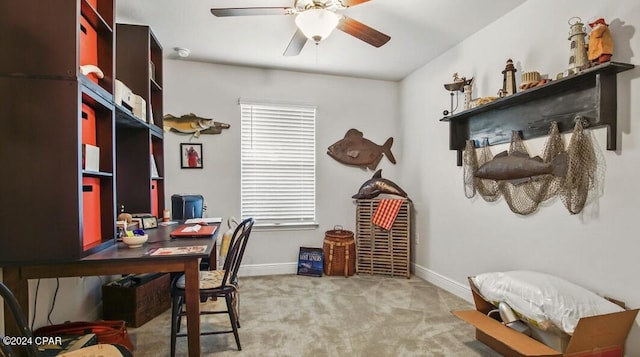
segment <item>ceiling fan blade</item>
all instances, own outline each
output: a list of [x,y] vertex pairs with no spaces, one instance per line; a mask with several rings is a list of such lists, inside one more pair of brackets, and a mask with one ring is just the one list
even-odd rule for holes
[[389,36],[374,29],[358,21],[343,15],[337,26],[338,29],[363,41],[375,47],[380,47],[385,44],[390,40]]
[[341,3],[346,7],[350,7],[355,6],[369,1],[371,0],[340,0]]
[[307,42],[307,37],[298,28],[283,54],[285,56],[297,56],[301,51]]
[[241,16],[266,15],[290,15],[294,13],[292,8],[284,7],[249,7],[247,8],[212,8],[211,12],[214,16],[218,17]]

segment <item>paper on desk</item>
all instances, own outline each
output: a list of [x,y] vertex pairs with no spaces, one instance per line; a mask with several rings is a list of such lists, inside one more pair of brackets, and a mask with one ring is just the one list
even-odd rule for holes
[[189,232],[197,232],[203,227],[198,224],[195,225],[186,227],[180,231],[185,233]]
[[200,254],[206,251],[207,246],[204,245],[200,246],[196,246],[174,247],[165,247],[161,248],[153,249],[146,253],[147,255],[158,256],[174,255],[187,254]]
[[206,218],[196,218],[188,219],[184,222],[185,224],[200,223],[221,223],[223,218],[219,217],[208,217]]

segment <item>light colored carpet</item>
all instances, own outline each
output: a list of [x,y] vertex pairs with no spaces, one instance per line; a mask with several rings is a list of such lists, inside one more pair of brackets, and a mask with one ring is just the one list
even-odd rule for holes
[[[238,353],[232,334],[201,336],[202,356],[431,356],[435,357],[500,356],[492,350],[474,339],[474,329],[451,314],[451,310],[473,308],[469,303],[416,277],[409,279],[367,275],[356,275],[348,278],[327,276],[320,278],[290,275],[241,278],[240,319],[240,339],[243,349]],[[169,356],[170,336],[170,309],[143,326],[128,329],[136,347],[135,356]],[[217,324],[229,326],[227,314],[202,317],[202,330]],[[178,337],[177,356],[187,356],[187,339]],[[208,308],[222,302],[207,302]],[[187,324],[183,320],[183,330]]]

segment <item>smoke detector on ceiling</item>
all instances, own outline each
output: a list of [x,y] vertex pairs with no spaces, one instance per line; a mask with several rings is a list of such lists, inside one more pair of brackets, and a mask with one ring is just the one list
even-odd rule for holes
[[178,47],[174,48],[174,49],[177,53],[179,57],[184,58],[188,57],[190,54],[190,50],[186,48]]

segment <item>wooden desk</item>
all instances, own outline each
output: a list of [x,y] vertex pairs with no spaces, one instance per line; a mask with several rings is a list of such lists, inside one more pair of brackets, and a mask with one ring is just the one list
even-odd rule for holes
[[[170,239],[169,233],[179,226],[173,225],[145,231],[149,234],[149,240],[142,247],[130,249],[125,244],[120,242],[111,247],[78,261],[29,265],[9,266],[3,267],[3,280],[5,284],[15,295],[23,311],[25,316],[29,316],[29,300],[28,279],[109,275],[157,272],[184,272],[186,280],[185,291],[186,295],[185,299],[187,314],[188,344],[189,356],[195,357],[200,356],[199,287],[199,258],[211,257],[211,265],[215,268],[215,234],[212,238],[193,239]],[[205,253],[168,256],[152,256],[147,254],[151,248],[207,245]],[[5,308],[5,334],[11,336],[20,336],[19,331],[10,312]]]

